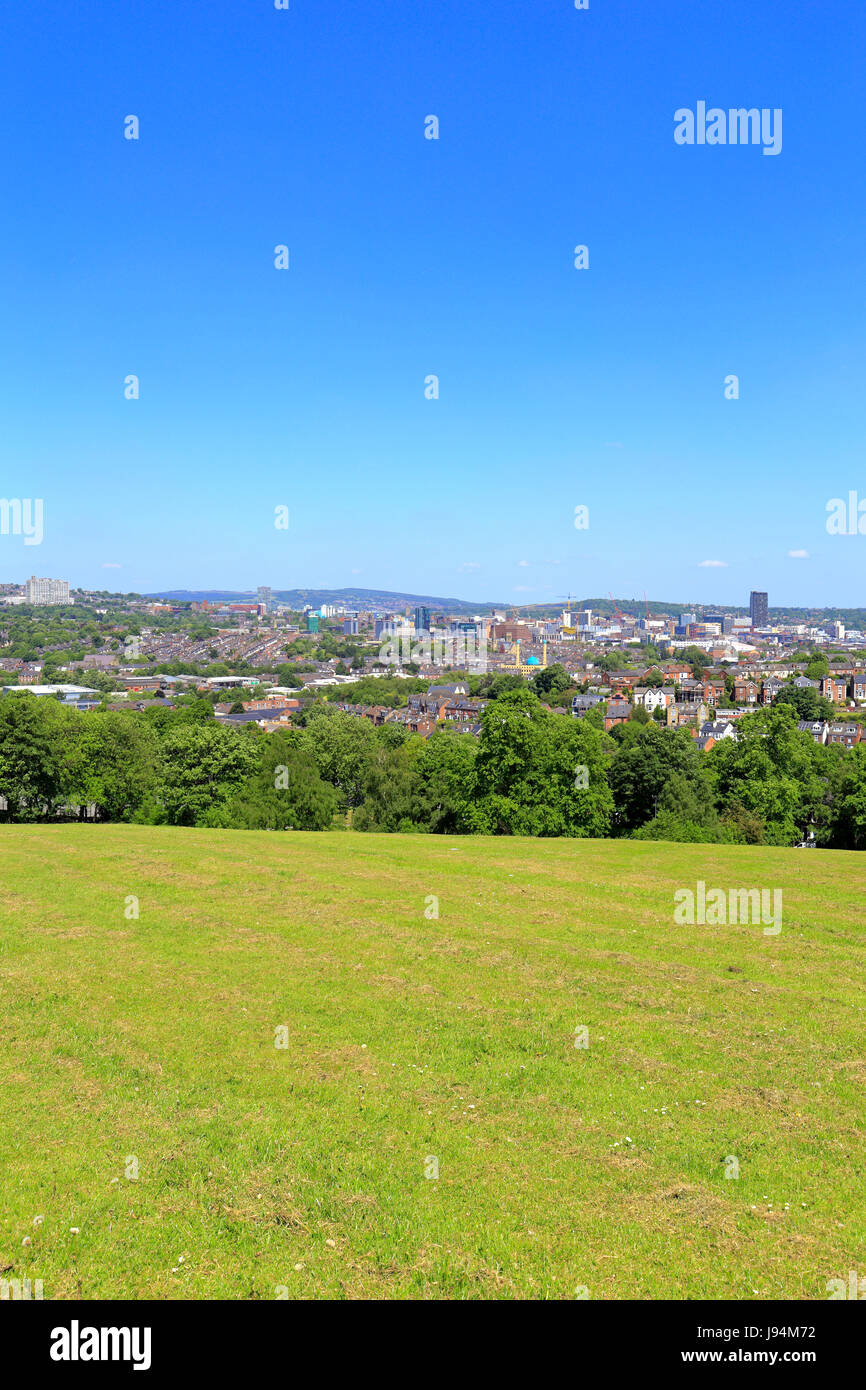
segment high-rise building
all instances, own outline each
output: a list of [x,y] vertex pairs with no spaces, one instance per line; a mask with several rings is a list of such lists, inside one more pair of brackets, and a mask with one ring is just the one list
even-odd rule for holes
[[426,607],[420,606],[415,608],[414,613],[414,624],[416,632],[425,631],[429,631],[431,626],[432,614],[430,609]]
[[48,605],[68,605],[70,601],[68,581],[32,576],[25,582],[25,598],[27,603],[43,606]]
[[753,629],[768,626],[768,592],[752,591],[750,597],[750,615]]
[[716,624],[722,633],[727,634],[733,630],[733,618],[731,615],[706,612],[703,616],[703,621],[707,624]]

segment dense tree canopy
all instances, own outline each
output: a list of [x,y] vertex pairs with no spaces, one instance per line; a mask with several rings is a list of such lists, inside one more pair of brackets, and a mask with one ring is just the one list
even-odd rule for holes
[[317,830],[339,824],[360,831],[581,837],[635,834],[638,838],[787,845],[811,834],[819,845],[866,850],[866,747],[820,746],[796,726],[812,690],[784,692],[773,706],[738,719],[736,739],[723,739],[702,754],[690,732],[635,718],[604,733],[602,703],[579,721],[550,709],[530,688],[505,674],[484,682],[488,702],[480,718],[480,737],[443,723],[426,740],[397,722],[374,724],[321,701],[310,703],[296,726],[272,734],[215,721],[211,699],[152,702],[145,711],[81,711],[25,691],[0,698],[0,815],[7,820],[32,821],[76,817],[89,806],[99,819],[242,828]]

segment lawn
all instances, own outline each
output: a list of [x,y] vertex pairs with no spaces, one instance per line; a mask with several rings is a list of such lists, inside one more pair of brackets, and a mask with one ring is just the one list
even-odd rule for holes
[[[0,1086],[0,1265],[4,1278],[42,1279],[45,1298],[361,1298],[826,1299],[826,1280],[866,1272],[864,917],[865,858],[852,853],[621,842],[210,831],[120,826],[0,828]],[[783,931],[767,936],[759,926],[676,926],[672,893],[697,882],[783,889]]]

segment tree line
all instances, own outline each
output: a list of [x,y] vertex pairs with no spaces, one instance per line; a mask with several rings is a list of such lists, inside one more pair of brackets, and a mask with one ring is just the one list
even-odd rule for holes
[[100,710],[84,713],[24,692],[0,698],[0,816],[8,822],[56,821],[85,815],[90,806],[98,820],[205,827],[320,830],[343,824],[356,831],[541,836],[604,837],[789,845],[809,836],[820,846],[866,849],[866,742],[851,749],[819,745],[797,728],[797,710],[786,701],[738,720],[738,739],[724,739],[702,754],[687,731],[632,720],[605,734],[593,712],[581,721],[553,712],[525,687],[501,691],[482,712],[479,738],[443,727],[425,740],[393,722],[376,726],[322,702],[307,711],[304,725],[269,734],[218,722],[208,699],[138,712]]

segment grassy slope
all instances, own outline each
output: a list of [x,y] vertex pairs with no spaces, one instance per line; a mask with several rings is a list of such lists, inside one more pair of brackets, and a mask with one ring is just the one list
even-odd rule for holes
[[[291,1296],[572,1297],[580,1285],[594,1298],[748,1297],[826,1298],[825,1281],[864,1266],[864,866],[862,855],[627,843],[190,831],[116,826],[0,829],[0,985],[4,1044],[0,1052],[0,1265],[44,1281],[45,1297],[274,1298],[282,1285]],[[674,927],[672,892],[701,878],[716,885],[783,887],[785,920],[778,938],[753,927]],[[425,895],[439,895],[439,921],[424,919]],[[740,1180],[724,1179],[724,1156],[739,1158]],[[590,1027],[589,1050],[573,1047],[576,1025]],[[140,920],[124,918],[126,895],[140,898]],[[439,1158],[439,1180],[424,1179],[425,1156]],[[123,1176],[128,1154],[139,1159],[138,1181]],[[288,1049],[273,1046],[278,1024],[288,1024]]]

